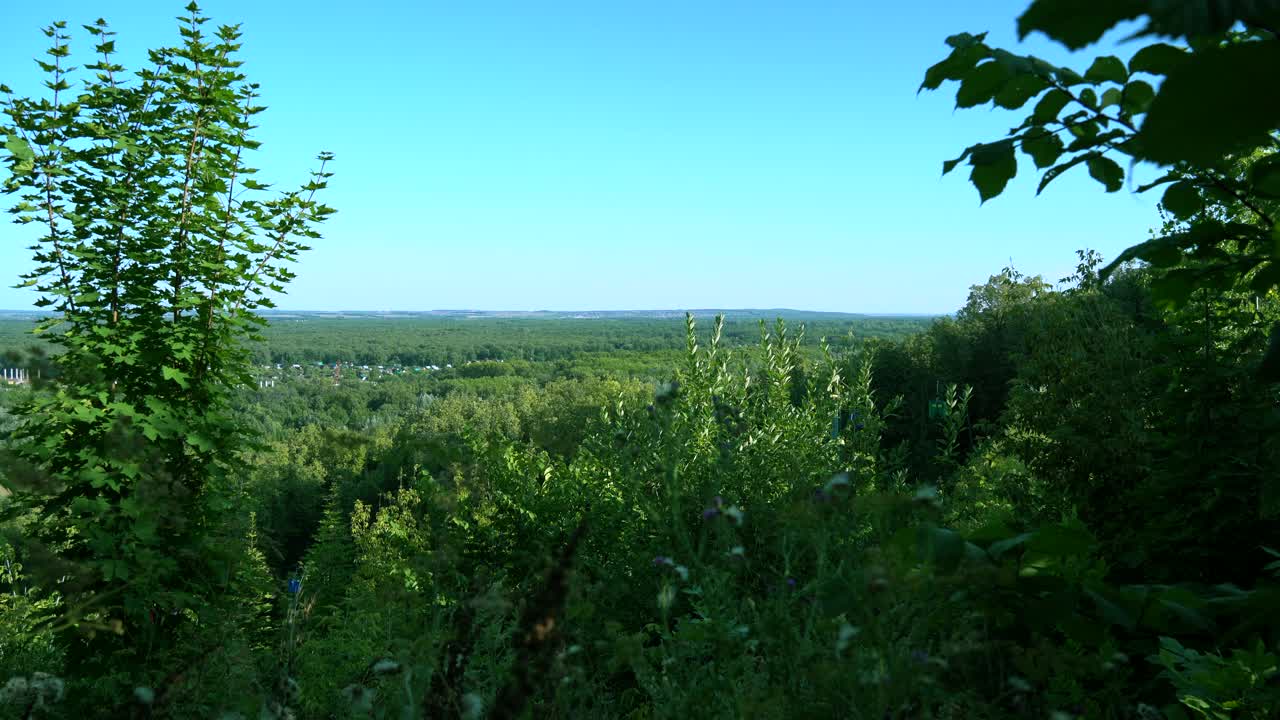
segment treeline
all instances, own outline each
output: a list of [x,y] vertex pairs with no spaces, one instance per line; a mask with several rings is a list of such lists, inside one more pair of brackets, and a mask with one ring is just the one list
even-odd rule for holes
[[[655,352],[683,350],[685,340],[678,322],[637,318],[621,319],[526,319],[406,317],[386,318],[333,318],[309,316],[302,318],[273,318],[264,333],[265,341],[253,347],[254,360],[265,363],[343,362],[360,364],[443,365],[483,360],[521,360],[540,362],[568,359],[582,353]],[[827,336],[837,346],[874,338],[899,338],[928,326],[929,318],[895,317],[806,322],[811,337]],[[731,346],[758,344],[760,337],[759,321],[731,319],[726,323],[724,341]]]
[[[685,340],[678,321],[641,318],[609,319],[512,318],[390,317],[327,317],[318,314],[269,316],[260,341],[248,344],[254,364],[339,363],[362,365],[442,366],[489,360],[560,361],[586,354],[674,353],[683,349]],[[932,318],[903,316],[808,320],[804,324],[812,340],[825,336],[834,347],[844,349],[869,339],[897,339],[922,330],[932,322]],[[22,351],[36,344],[31,334],[35,317],[0,318],[0,353]],[[725,325],[724,343],[736,347],[759,344],[761,336],[759,319],[728,318]],[[38,343],[49,352],[57,348]]]

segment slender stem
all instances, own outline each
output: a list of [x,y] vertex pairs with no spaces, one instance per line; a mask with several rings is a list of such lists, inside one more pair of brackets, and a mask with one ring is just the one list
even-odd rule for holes
[[[45,208],[47,212],[47,223],[49,227],[50,240],[61,276],[63,286],[66,292],[66,306],[72,313],[76,312],[76,308],[70,275],[63,257],[63,251],[59,241],[59,236],[54,209],[52,176],[48,164],[44,164],[43,169],[45,185]],[[60,52],[54,52],[55,68],[53,90],[53,104],[52,111],[55,117],[61,113],[60,93],[63,77]],[[59,48],[59,42],[66,37],[54,26],[53,31],[53,40],[55,51]],[[50,149],[46,154],[46,158],[53,153]]]
[[[300,217],[287,216],[286,222],[281,223],[281,230],[279,236],[275,238],[275,244],[260,261],[251,275],[246,281],[240,292],[234,310],[239,310],[250,289],[256,284],[261,273],[283,245],[293,225],[301,219]],[[302,208],[311,207],[316,192],[318,188],[313,185],[306,201],[302,204]],[[322,178],[328,159],[321,159],[319,168],[314,176]]]

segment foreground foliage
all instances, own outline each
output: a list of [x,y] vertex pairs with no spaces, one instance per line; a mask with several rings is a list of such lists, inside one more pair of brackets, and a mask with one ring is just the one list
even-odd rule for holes
[[[1221,247],[1239,270],[1222,275],[1214,257],[1180,253],[1172,270],[1136,251],[1109,267],[1086,251],[1074,276],[1056,284],[1009,269],[974,287],[964,309],[909,338],[831,344],[785,322],[759,326],[755,348],[719,317],[709,330],[687,316],[681,353],[584,359],[579,352],[492,356],[433,375],[380,376],[367,382],[301,371],[286,384],[260,386],[248,371],[249,344],[268,274],[328,212],[308,195],[325,184],[323,168],[303,192],[253,206],[232,195],[252,91],[235,95],[234,28],[207,45],[194,7],[180,48],[155,53],[160,69],[119,87],[104,25],[91,26],[106,56],[83,99],[63,107],[63,28],[50,27],[53,102],[12,100],[6,130],[13,187],[49,222],[33,281],[54,307],[60,354],[37,360],[56,383],[0,393],[5,544],[0,545],[0,711],[16,717],[433,717],[1273,718],[1280,709],[1280,451],[1269,441],[1280,423],[1280,392],[1267,378],[1268,327],[1280,320],[1280,302],[1249,242]],[[931,78],[1000,75],[999,97],[1057,91],[1030,60],[990,69],[1009,59],[970,36]],[[1130,2],[1115,12],[1054,13],[1068,4],[1037,0],[1022,22],[1078,44],[1148,7]],[[1240,198],[1204,194],[1199,215],[1170,217],[1165,238],[1229,220],[1258,230],[1266,221]],[[1256,180],[1273,156],[1263,142],[1226,164],[1179,156],[1191,187],[1203,189],[1209,164]],[[1210,270],[1172,296],[1174,271],[1203,261]],[[127,173],[154,183],[142,194],[121,191]],[[1107,181],[1111,168],[1097,155],[1082,160]],[[1114,78],[1116,64],[1103,61],[1094,79]],[[1153,30],[1173,21],[1151,6]],[[1227,42],[1275,43],[1259,33]],[[527,350],[566,342],[533,337]]]

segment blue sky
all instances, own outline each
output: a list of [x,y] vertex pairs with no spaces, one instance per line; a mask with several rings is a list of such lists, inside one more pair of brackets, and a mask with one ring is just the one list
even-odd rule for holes
[[[859,312],[952,312],[964,301],[968,288],[1009,263],[1054,280],[1071,272],[1076,248],[1093,247],[1108,257],[1145,238],[1157,221],[1153,198],[1122,191],[1108,196],[1081,169],[1035,198],[1033,168],[1025,162],[1005,195],[981,206],[964,168],[943,179],[940,163],[975,141],[995,139],[1021,119],[1003,110],[953,111],[953,90],[915,95],[924,70],[945,55],[944,37],[956,32],[989,30],[994,44],[1086,68],[1094,48],[1075,58],[1039,38],[1017,44],[1014,21],[1029,0],[891,3],[792,1],[507,2],[212,0],[201,5],[217,23],[243,23],[245,69],[264,89],[258,165],[269,181],[301,181],[319,149],[338,155],[328,203],[338,208],[280,305],[290,309],[625,309],[711,307],[782,307]],[[40,77],[31,60],[45,47],[39,28],[55,18],[77,25],[105,16],[115,27],[124,62],[134,68],[146,48],[176,42],[175,16],[185,2],[48,0],[7,5],[0,35],[0,80],[21,93],[36,94]],[[0,224],[0,275],[14,279],[29,263],[25,228]],[[28,308],[35,296],[5,284],[0,308]],[[82,30],[72,50],[91,48]]]

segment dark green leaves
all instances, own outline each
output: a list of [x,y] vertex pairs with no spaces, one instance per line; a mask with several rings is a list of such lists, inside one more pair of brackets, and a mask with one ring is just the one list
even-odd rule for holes
[[1124,64],[1119,58],[1112,56],[1102,56],[1096,58],[1083,77],[1087,80],[1096,83],[1108,81],[1123,84],[1128,80],[1128,72]]
[[1123,90],[1120,103],[1123,112],[1129,115],[1135,115],[1147,112],[1155,96],[1155,89],[1148,83],[1141,80],[1136,80],[1128,83]]
[[1196,53],[1194,59],[1171,73],[1153,102],[1141,128],[1142,154],[1145,159],[1166,164],[1182,161],[1211,166],[1225,155],[1267,141],[1269,133],[1280,127],[1280,93],[1266,91],[1258,86],[1258,78],[1280,67],[1280,42],[1248,42]]
[[1256,162],[1250,169],[1249,178],[1253,191],[1260,196],[1273,199],[1280,199],[1280,154],[1272,154]]
[[994,99],[995,104],[1006,109],[1018,109],[1027,103],[1030,99],[1049,87],[1048,82],[1033,74],[1024,73],[1015,75],[995,94]]
[[991,101],[997,92],[1001,90],[1010,77],[1010,72],[1004,64],[994,61],[988,61],[976,67],[964,77],[956,96],[956,107],[961,108],[973,107]]
[[1017,167],[1013,141],[1009,140],[991,144],[976,146],[970,154],[970,163],[973,168],[969,178],[979,192],[982,203],[997,196],[1003,191],[1009,180],[1016,175]]
[[1117,192],[1123,185],[1124,171],[1114,160],[1102,155],[1095,155],[1088,158],[1087,163],[1090,176],[1102,183],[1108,192]]
[[990,56],[990,49],[976,41],[958,47],[945,59],[928,69],[920,89],[937,89],[944,80],[960,80],[975,67],[978,62]]
[[[1270,0],[1262,4],[1242,0],[1157,2],[1153,0],[1035,0],[1019,21],[1019,34],[1040,31],[1074,50],[1095,41],[1120,22],[1146,16],[1145,31],[1185,38],[1192,51],[1162,42],[1140,48],[1127,63],[1112,55],[1093,58],[1084,74],[983,44],[981,39],[966,35],[952,37],[953,57],[933,68],[925,86],[934,88],[944,79],[958,74],[957,108],[991,103],[1014,110],[1034,101],[1034,109],[1000,141],[974,145],[943,167],[948,172],[967,158],[983,202],[1001,193],[1017,170],[1013,151],[1003,143],[1013,140],[1042,172],[1037,193],[1081,163],[1108,193],[1124,188],[1126,166],[1142,160],[1171,167],[1162,179],[1137,188],[1137,193],[1172,182],[1163,193],[1162,206],[1175,220],[1192,223],[1186,230],[1130,248],[1108,270],[1134,258],[1167,268],[1188,263],[1155,282],[1164,305],[1175,307],[1195,288],[1221,291],[1237,286],[1259,261],[1231,262],[1229,247],[1251,255],[1280,256],[1280,235],[1271,235],[1278,219],[1273,201],[1280,200],[1280,158],[1257,155],[1272,151],[1280,128],[1280,97],[1266,80],[1280,64],[1280,40],[1263,20],[1273,14],[1280,25],[1280,3]],[[983,58],[959,72],[958,50],[980,46]],[[1205,35],[1231,27],[1242,19],[1247,30],[1233,34]],[[1162,83],[1134,78],[1137,73],[1162,77]],[[1205,222],[1220,217],[1241,218],[1248,222]],[[1206,208],[1222,208],[1225,213],[1206,212]]]
[[1026,133],[1023,137],[1021,145],[1024,152],[1030,156],[1038,169],[1042,169],[1052,166],[1062,154],[1064,149],[1064,144],[1060,137],[1042,128],[1034,128]]
[[1156,43],[1138,50],[1131,58],[1129,62],[1129,71],[1133,73],[1142,72],[1152,74],[1167,75],[1182,65],[1190,56],[1186,50],[1163,43]]
[[1060,112],[1071,100],[1070,95],[1065,91],[1058,89],[1054,89],[1045,94],[1037,103],[1033,112],[1032,118],[1035,122],[1043,124],[1056,121]]
[[1198,39],[1227,32],[1239,23],[1267,28],[1273,33],[1280,24],[1280,5],[1273,0],[1146,0],[1148,23],[1137,36],[1154,35]]
[[1199,192],[1191,182],[1181,181],[1170,185],[1164,193],[1161,204],[1166,210],[1179,220],[1185,220],[1200,212],[1204,204]]
[[1092,155],[1081,154],[1051,168],[1045,172],[1037,188],[1037,195],[1041,193],[1052,182],[1068,170],[1077,165],[1088,160]]
[[1138,0],[1110,0],[1106,2],[1091,2],[1083,3],[1078,0],[1035,0],[1018,20],[1018,31],[1020,40],[1034,31],[1040,31],[1071,49],[1079,49],[1098,40],[1104,33],[1119,22],[1136,18],[1143,12],[1145,3]]

